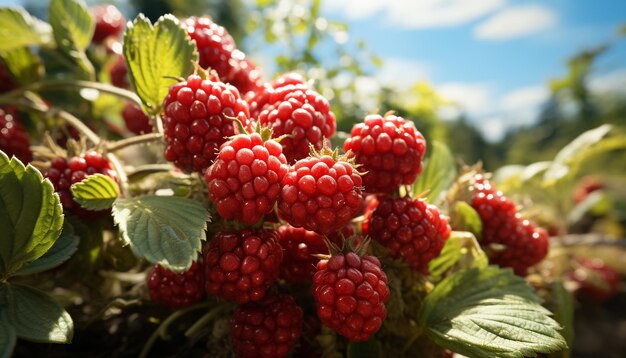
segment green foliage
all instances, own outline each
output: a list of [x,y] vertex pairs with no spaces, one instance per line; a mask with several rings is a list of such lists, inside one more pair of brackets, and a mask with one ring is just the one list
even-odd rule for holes
[[453,207],[451,215],[452,220],[451,223],[452,227],[458,230],[471,232],[476,238],[481,238],[483,225],[479,215],[473,207],[464,201],[457,201]]
[[0,51],[7,51],[27,46],[47,44],[51,38],[50,34],[51,30],[49,25],[33,17],[21,8],[12,8],[4,7],[0,9],[0,38],[4,40],[0,42]]
[[487,267],[488,263],[488,259],[485,253],[481,248],[474,235],[469,232],[457,231],[453,231],[444,246],[439,256],[429,262],[429,266],[430,278],[435,282],[444,277],[447,272],[454,272],[474,267],[482,269]]
[[152,263],[157,263],[173,271],[180,272],[188,269],[197,258],[197,254],[201,247],[201,241],[205,239],[205,233],[207,222],[210,218],[208,212],[199,202],[189,199],[171,196],[143,196],[138,198],[126,199],[118,199],[113,205],[113,216],[120,229],[121,238],[130,245],[131,249],[137,256],[145,258]]
[[14,329],[17,336],[24,339],[36,342],[59,343],[70,343],[73,335],[73,323],[69,314],[48,295],[31,287],[19,284],[14,284],[0,283],[0,309],[5,312],[6,322]]
[[30,165],[25,167],[20,161],[14,158],[10,160],[4,153],[0,151],[0,228],[0,277],[9,277],[25,265],[41,257],[54,243],[61,232],[63,221],[62,209],[58,196],[49,180],[44,180],[40,172]]
[[42,272],[58,266],[67,260],[76,252],[79,243],[79,239],[72,231],[69,225],[66,224],[61,234],[50,249],[42,256],[36,260],[29,263],[16,272],[15,275],[27,275]]
[[458,272],[448,277],[441,282],[426,296],[419,314],[419,322],[430,339],[442,346],[469,357],[514,357],[535,356],[539,353],[550,353],[566,348],[566,342],[558,332],[559,326],[550,316],[550,312],[539,304],[539,299],[523,279],[514,275],[511,270],[492,267],[487,267],[482,269],[474,268]]
[[153,26],[141,13],[133,22],[129,23],[125,34],[123,50],[133,87],[141,99],[147,112],[155,115],[160,113],[163,100],[167,94],[169,86],[177,82],[176,78],[189,76],[193,70],[193,62],[197,61],[198,55],[195,43],[191,41],[177,19],[171,15],[162,16]]
[[15,330],[8,322],[4,311],[0,305],[0,327],[3,327],[0,331],[0,358],[11,358],[12,354],[16,342],[17,336]]
[[114,180],[108,176],[99,173],[89,176],[84,180],[76,183],[71,186],[72,195],[74,200],[80,204],[83,208],[96,211],[110,208],[119,195],[119,190],[118,186]]
[[[574,340],[574,298],[571,292],[567,291],[562,282],[558,281],[552,285],[552,291],[555,311],[555,320],[563,327],[562,334],[569,347],[573,346]],[[551,355],[553,357],[569,358],[571,353],[570,349],[565,349],[560,352],[556,352]]]
[[347,349],[347,358],[378,358],[383,357],[381,345],[375,338],[371,338],[371,339],[365,342],[349,342]]
[[0,56],[2,59],[5,66],[19,84],[26,85],[34,82],[40,79],[43,75],[44,68],[39,57],[28,47],[22,47],[0,52]]
[[436,141],[431,141],[432,153],[428,159],[424,163],[424,168],[422,173],[413,186],[413,197],[427,191],[426,200],[432,203],[438,203],[441,198],[441,194],[450,187],[456,176],[456,164],[453,155],[447,146],[443,143]]

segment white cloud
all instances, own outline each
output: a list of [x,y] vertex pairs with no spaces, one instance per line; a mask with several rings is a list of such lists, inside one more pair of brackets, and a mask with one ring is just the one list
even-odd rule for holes
[[382,59],[383,64],[382,68],[376,71],[375,77],[384,85],[397,85],[404,88],[412,85],[419,81],[427,80],[430,76],[430,70],[427,64],[408,59],[392,57],[386,57]]
[[611,92],[626,92],[626,69],[621,69],[605,74],[599,75],[595,75],[590,77],[589,85],[590,89],[594,92],[600,93]]
[[376,16],[382,18],[385,23],[391,26],[400,26],[404,28],[421,28],[448,27],[463,24],[493,12],[504,4],[506,0],[334,0],[323,3],[327,9],[336,13],[341,13],[350,18],[361,19]]
[[539,85],[537,86],[533,86],[525,87],[509,92],[502,97],[500,101],[500,106],[502,110],[509,112],[523,111],[538,107],[544,103],[550,97],[550,92],[546,86]]
[[492,96],[492,90],[490,85],[482,83],[458,83],[446,83],[435,86],[439,94],[444,98],[452,101],[457,104],[471,116],[479,116],[490,112],[493,105]]
[[557,21],[557,15],[550,9],[540,5],[524,5],[522,6],[514,6],[508,7],[490,17],[475,27],[474,34],[476,38],[484,40],[504,40],[521,37],[537,33],[545,30],[553,26]]

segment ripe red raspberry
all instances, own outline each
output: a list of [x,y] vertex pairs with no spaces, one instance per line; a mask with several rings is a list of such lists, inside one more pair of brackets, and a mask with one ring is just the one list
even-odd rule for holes
[[271,84],[274,89],[277,89],[289,85],[306,85],[306,81],[302,75],[296,72],[290,72],[280,76],[275,80]]
[[260,69],[242,52],[238,50],[234,50],[230,62],[233,68],[228,75],[222,79],[237,88],[243,96],[251,91],[256,93],[262,89],[264,85]]
[[29,138],[24,128],[17,118],[17,114],[13,110],[0,108],[0,150],[4,152],[10,157],[14,155],[25,164],[32,161],[33,157],[30,148],[30,143]]
[[250,302],[237,307],[231,319],[231,341],[236,357],[245,358],[255,358],[259,357],[276,358],[286,357],[299,339],[302,330],[303,320],[303,314],[302,310],[289,295],[274,295],[265,298],[259,302]]
[[496,190],[495,186],[479,174],[475,179],[472,207],[477,211],[483,223],[482,246],[497,244],[501,247],[488,251],[490,261],[500,266],[513,268],[517,275],[525,276],[528,268],[538,263],[547,255],[549,240],[547,232],[528,220],[524,220],[516,211],[515,204],[504,196],[501,192]]
[[109,68],[109,72],[111,84],[117,87],[126,89],[130,89],[130,81],[128,75],[128,69],[123,55],[118,55],[115,61]]
[[[304,282],[311,281],[315,272],[315,268],[320,259],[317,255],[323,254],[328,256],[329,252],[328,247],[324,240],[324,236],[318,234],[312,231],[308,231],[302,228],[296,228],[290,225],[282,225],[277,230],[280,245],[283,249],[283,262],[281,265],[281,277],[289,282]],[[328,240],[333,243],[339,246],[343,245],[343,238],[349,238],[353,236],[355,231],[353,225],[347,225],[338,232],[334,232],[328,235]]]
[[389,296],[386,274],[381,270],[381,264],[375,256],[360,256],[353,252],[343,253],[335,253],[327,260],[321,260],[317,265],[317,270],[313,279],[313,295],[317,305],[317,312],[321,322],[326,326],[352,341],[367,341],[381,326],[387,314],[386,306]]
[[59,195],[61,203],[65,211],[85,219],[92,219],[104,216],[111,212],[109,210],[95,211],[86,210],[73,200],[70,188],[72,184],[79,182],[94,174],[98,173],[106,175],[114,179],[116,178],[116,173],[112,170],[111,165],[102,155],[94,151],[91,151],[80,157],[72,157],[67,159],[58,157],[51,161],[51,166],[44,171],[43,175],[51,181],[56,191]]
[[258,119],[260,124],[271,128],[275,136],[291,135],[281,141],[284,153],[289,163],[305,158],[310,154],[310,144],[317,150],[321,150],[325,143],[325,139],[329,139],[336,131],[336,122],[334,114],[330,110],[330,105],[327,99],[305,85],[298,84],[296,85],[286,85],[272,91],[269,96],[268,103],[260,113]]
[[247,225],[255,224],[266,214],[272,211],[280,193],[280,183],[289,169],[285,157],[282,153],[282,147],[275,141],[268,138],[265,143],[260,133],[240,134],[223,144],[213,165],[203,174],[209,189],[209,198],[214,203],[220,216],[227,219],[236,219]]
[[249,113],[247,104],[240,98],[238,90],[232,86],[221,82],[214,77],[210,79],[203,79],[197,75],[190,75],[187,80],[171,86],[163,104],[164,112],[163,116],[164,132],[166,142],[165,155],[166,160],[174,162],[177,167],[187,171],[196,171],[200,172],[211,165],[217,154],[219,148],[228,138],[239,132],[231,117],[237,117],[246,127],[248,123]]
[[12,90],[17,88],[18,86],[4,64],[0,58],[0,93],[4,93]]
[[268,230],[260,229],[258,230],[246,230],[236,233],[218,232],[205,246],[203,253],[204,268],[206,283],[206,289],[209,294],[221,296],[226,299],[242,303],[261,300],[265,295],[266,290],[275,282],[278,277],[283,255],[276,232]]
[[365,117],[364,121],[353,126],[350,137],[344,143],[345,152],[351,151],[352,155],[356,158],[356,162],[365,173],[363,180],[365,191],[373,193],[391,193],[396,191],[400,185],[411,185],[422,171],[422,160],[426,150],[426,142],[422,134],[414,127],[413,123],[392,114],[387,114],[383,117],[377,114],[372,114]]
[[190,268],[186,271],[182,273],[175,273],[157,264],[152,269],[147,279],[147,284],[149,291],[151,300],[169,308],[178,309],[188,307],[199,302],[203,299],[205,293],[204,288],[204,276],[202,268],[197,262],[193,262]]
[[348,224],[354,216],[360,213],[363,203],[361,188],[362,183],[360,174],[353,168],[352,164],[337,156],[337,150],[332,155],[314,153],[314,156],[297,161],[283,179],[281,195],[278,201],[278,209],[280,217],[295,227],[302,227],[308,230],[324,235],[340,229]]
[[125,106],[122,112],[122,116],[125,123],[128,129],[135,134],[139,135],[140,134],[151,133],[153,130],[152,126],[150,122],[150,118],[144,113],[141,107],[134,103],[128,102]]
[[202,68],[215,70],[221,78],[225,79],[232,70],[232,65],[230,62],[233,52],[236,48],[235,42],[226,29],[216,24],[209,17],[190,17],[181,22],[191,39],[195,41],[199,54],[199,63]]
[[573,195],[573,199],[575,203],[579,203],[585,200],[592,192],[597,191],[603,189],[605,185],[600,178],[591,176],[586,176],[581,179],[575,189]]
[[272,83],[266,83],[252,91],[247,92],[244,97],[250,108],[251,118],[258,118],[260,113],[269,102],[271,93],[276,89],[289,85],[293,85],[297,84],[302,85],[306,85],[306,82],[300,73],[287,73],[279,77]]
[[389,250],[392,257],[401,259],[408,263],[412,270],[424,274],[428,274],[428,264],[431,260],[439,255],[446,241],[450,235],[451,229],[444,215],[440,213],[437,207],[429,204],[423,199],[384,197],[373,211],[366,213],[364,224],[364,235],[368,235]]
[[619,290],[620,277],[619,273],[599,259],[583,257],[579,257],[575,261],[578,267],[572,271],[568,273],[568,277],[580,285],[576,292],[580,296],[590,299],[598,303],[603,303],[616,296]]
[[95,28],[92,40],[93,43],[100,44],[109,36],[118,37],[124,28],[125,19],[121,12],[113,5],[101,5],[92,9],[92,13],[95,19]]

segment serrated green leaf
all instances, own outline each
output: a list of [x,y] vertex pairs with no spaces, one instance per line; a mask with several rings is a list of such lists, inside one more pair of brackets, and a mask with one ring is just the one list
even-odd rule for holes
[[70,343],[73,335],[73,322],[69,314],[57,303],[49,296],[43,292],[28,286],[13,283],[0,286],[0,303],[6,314],[7,321],[15,330],[17,336],[23,339],[36,342],[57,343]]
[[4,39],[0,43],[0,51],[8,51],[16,48],[20,48],[33,45],[40,45],[47,44],[51,39],[51,29],[48,24],[33,17],[22,8],[2,7],[0,10],[0,39]]
[[42,77],[44,69],[40,58],[28,47],[23,47],[21,48],[14,48],[10,50],[0,51],[0,57],[2,58],[4,65],[15,80],[22,85],[30,84],[38,80]]
[[76,51],[83,52],[90,43],[94,32],[95,24],[91,15],[84,2],[80,0],[51,0],[49,10],[49,19],[57,46],[67,52]]
[[471,268],[471,267],[484,268],[488,266],[488,258],[471,232],[457,231],[453,231],[444,246],[439,256],[429,262],[430,279],[435,282],[439,281],[447,272]]
[[383,356],[381,346],[379,342],[373,338],[369,340],[364,342],[349,342],[347,350],[347,358],[379,358]]
[[120,229],[121,238],[128,243],[135,254],[146,259],[152,263],[157,263],[173,271],[180,272],[188,269],[197,257],[197,253],[201,248],[201,241],[205,239],[205,233],[207,222],[210,218],[208,212],[199,202],[189,199],[171,196],[143,196],[138,198],[126,199],[118,199],[113,206],[113,216]]
[[39,258],[53,245],[61,232],[64,218],[59,198],[49,180],[43,178],[40,172],[29,164],[26,168],[19,160],[14,157],[10,161],[4,152],[0,151],[0,228],[0,276],[9,276],[17,271],[26,264]]
[[[13,327],[9,323],[6,318],[3,306],[0,305],[0,358],[11,358],[16,341],[17,336]],[[0,288],[0,292],[2,292],[3,288]],[[7,284],[1,283],[0,285],[5,285]]]
[[65,225],[63,231],[52,247],[42,256],[36,260],[27,264],[14,274],[17,275],[27,275],[42,272],[56,267],[71,257],[76,251],[78,247],[79,239],[73,232],[73,231],[69,225]]
[[428,192],[425,198],[431,203],[437,203],[440,197],[440,194],[450,186],[456,176],[456,164],[453,156],[449,148],[444,144],[437,141],[432,141],[432,153],[424,164],[424,169],[413,186],[413,196]]
[[124,44],[123,51],[128,67],[132,85],[144,104],[146,111],[152,114],[158,114],[161,109],[162,103],[168,92],[169,86],[177,82],[174,78],[181,77],[186,77],[193,72],[193,64],[198,58],[198,53],[195,44],[190,39],[175,17],[171,15],[161,16],[153,26],[143,14],[139,14],[133,22],[128,24],[124,37]]
[[119,195],[119,188],[116,182],[108,176],[101,174],[94,174],[81,181],[76,183],[71,186],[71,190],[73,199],[86,209],[96,211],[110,208]]
[[480,238],[482,234],[482,221],[479,215],[474,208],[464,201],[460,201],[455,203],[451,217],[452,219],[451,225],[457,230],[464,231],[468,231],[478,238]]
[[441,346],[469,357],[514,357],[535,356],[539,353],[551,353],[567,348],[565,341],[558,331],[560,327],[550,316],[550,312],[540,305],[540,301],[525,280],[514,275],[511,270],[490,266],[482,269],[474,268],[456,273],[443,280],[426,296],[419,314],[418,320],[428,337]]

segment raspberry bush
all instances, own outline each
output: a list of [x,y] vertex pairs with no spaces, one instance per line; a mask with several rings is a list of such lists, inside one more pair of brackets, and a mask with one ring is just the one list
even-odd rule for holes
[[[448,147],[429,128],[432,123],[400,106],[383,115],[341,105],[346,96],[324,84],[337,78],[335,71],[313,71],[284,59],[276,63],[282,74],[266,78],[256,56],[238,47],[226,27],[201,14],[180,19],[168,13],[153,22],[141,13],[128,23],[113,5],[90,10],[79,0],[52,0],[47,24],[17,8],[0,8],[0,33],[15,35],[16,40],[0,44],[0,224],[0,343],[2,356],[45,355],[49,348],[34,342],[59,343],[59,355],[267,357],[308,356],[438,356],[451,351],[470,357],[502,356],[518,357],[561,352],[567,348],[567,289],[605,301],[612,300],[619,276],[607,266],[558,257],[567,248],[540,226],[550,223],[531,210],[542,197],[522,190],[526,185],[550,197],[562,187],[574,188],[576,164],[559,157],[514,176],[459,165]],[[567,148],[571,157],[602,142],[613,151],[622,143],[612,127],[598,127]],[[599,203],[612,185],[605,184],[582,195],[570,193],[557,207],[562,215]],[[568,232],[561,215],[557,232]],[[312,52],[302,57],[319,65]]]

